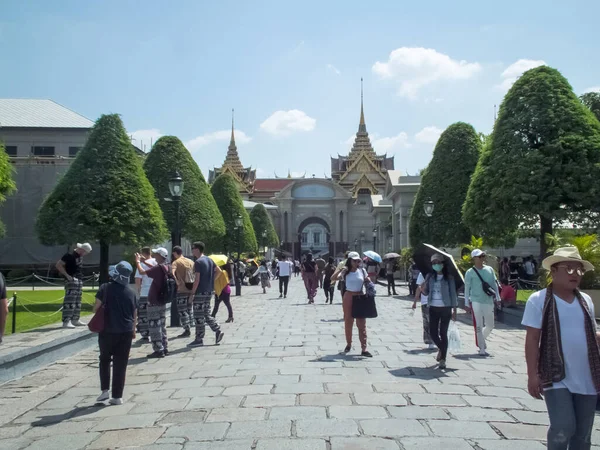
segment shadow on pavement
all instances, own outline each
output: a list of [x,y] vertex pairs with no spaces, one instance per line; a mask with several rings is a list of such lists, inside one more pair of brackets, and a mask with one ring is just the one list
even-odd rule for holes
[[403,351],[407,354],[415,355],[424,354],[432,354],[438,351],[437,347],[433,349],[425,348],[419,348],[421,349],[405,350]]
[[397,377],[408,379],[415,378],[413,379],[428,380],[437,379],[447,377],[449,373],[454,373],[457,369],[449,368],[441,370],[437,368],[437,365],[426,367],[407,367],[389,370],[390,375]]
[[342,322],[345,320],[342,318],[338,319],[321,319],[321,322],[327,322],[325,323],[336,322]]
[[337,354],[327,355],[308,361],[311,362],[326,362],[349,361],[364,361],[370,359],[359,355],[354,354],[352,355],[341,352]]
[[477,353],[473,354],[461,354],[453,355],[454,358],[460,360],[480,360],[492,358],[494,357],[490,355],[486,357],[482,356]]
[[84,416],[95,412],[101,409],[109,407],[103,404],[95,404],[97,405],[82,407],[77,407],[71,411],[61,414],[56,415],[44,416],[40,417],[37,421],[30,423],[34,427],[43,427],[55,424],[60,423],[71,418]]

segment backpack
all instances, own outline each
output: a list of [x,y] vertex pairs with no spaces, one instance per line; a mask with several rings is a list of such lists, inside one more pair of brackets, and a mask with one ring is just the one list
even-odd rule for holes
[[157,300],[159,304],[165,304],[170,303],[176,300],[177,288],[177,284],[175,279],[172,273],[170,265],[163,265],[163,269],[165,272],[163,285],[161,289]]

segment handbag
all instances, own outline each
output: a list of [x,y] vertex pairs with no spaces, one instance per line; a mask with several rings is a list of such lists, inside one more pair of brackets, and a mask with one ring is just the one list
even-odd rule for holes
[[480,280],[481,281],[483,290],[486,295],[493,297],[495,297],[495,290],[485,281],[483,279],[478,271],[474,266],[473,268]]
[[105,320],[106,308],[105,308],[107,292],[109,285],[107,284],[105,289],[103,293],[103,301],[102,303],[88,324],[88,328],[91,332],[96,333],[100,333],[104,331],[105,325]]
[[352,303],[352,318],[376,318],[378,315],[375,301],[374,284],[366,281],[366,278],[364,283],[367,287],[367,293],[365,294],[354,295]]

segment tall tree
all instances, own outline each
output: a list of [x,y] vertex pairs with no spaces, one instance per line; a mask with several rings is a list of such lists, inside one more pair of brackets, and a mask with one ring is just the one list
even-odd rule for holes
[[136,245],[157,243],[165,239],[168,234],[163,217],[152,187],[144,173],[140,159],[131,145],[119,114],[102,115],[96,122],[85,145],[67,171],[43,203],[38,213],[36,224],[36,231],[41,242],[47,245],[69,244],[78,241],[98,241],[100,245],[100,276],[102,281],[108,280],[109,248],[110,244]]
[[[13,168],[11,164],[2,141],[0,141],[0,205],[6,200],[6,196],[11,194],[16,188],[16,186],[13,177]],[[4,224],[0,221],[0,236],[4,236],[5,232]]]
[[183,190],[180,202],[180,223],[182,235],[191,240],[203,240],[209,249],[215,248],[225,235],[225,224],[216,203],[199,167],[181,141],[176,136],[163,136],[156,141],[144,163],[144,169],[147,176],[154,189],[169,230],[175,230],[176,213],[174,202],[165,201],[165,198],[170,198],[170,193],[168,185],[175,171],[178,171],[184,182]]
[[270,215],[263,204],[260,203],[254,206],[250,214],[250,218],[254,229],[256,239],[260,247],[265,247],[265,246],[273,248],[279,246],[279,239],[274,226]]
[[600,92],[589,92],[580,96],[580,99],[585,106],[589,108],[599,121],[600,119]]
[[545,234],[552,234],[554,223],[565,220],[578,222],[585,212],[595,208],[600,190],[600,123],[575,95],[567,80],[555,69],[545,66],[528,70],[512,87],[503,100],[491,139],[483,151],[472,180],[463,209],[463,220],[470,227],[474,234],[486,238],[498,238],[522,228],[539,229],[541,257],[546,254]]
[[[411,213],[409,234],[412,247],[416,247],[421,243],[426,242],[440,246],[454,246],[469,239],[471,233],[461,220],[461,209],[464,202],[469,185],[471,176],[475,169],[481,150],[481,138],[470,124],[459,122],[449,126],[441,135],[434,150],[432,160],[422,174],[421,184],[417,193]],[[425,214],[424,205],[427,200],[433,201],[434,205],[433,217],[429,218]]]
[[[211,191],[223,218],[226,230],[225,237],[219,249],[228,252],[237,252],[238,248],[242,251],[257,251],[257,242],[253,226],[249,216],[243,205],[243,201],[238,189],[235,179],[229,174],[225,173],[217,177],[211,187]],[[235,221],[238,216],[242,217],[243,226],[241,231],[237,230]],[[240,233],[240,238],[238,243],[238,232]]]

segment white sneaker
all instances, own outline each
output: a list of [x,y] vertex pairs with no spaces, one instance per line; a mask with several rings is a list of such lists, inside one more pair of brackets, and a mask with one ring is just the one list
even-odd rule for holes
[[480,349],[479,351],[479,355],[482,356],[489,356],[489,353],[484,349]]
[[82,320],[76,320],[78,321],[74,321],[71,323],[75,326],[87,326],[87,323],[80,321]]
[[103,402],[109,399],[110,398],[109,393],[109,392],[108,390],[106,391],[102,391],[101,395],[97,398],[96,402]]
[[75,325],[72,324],[70,320],[68,321],[63,322],[63,328],[66,328],[71,329],[75,328]]
[[109,401],[110,404],[113,405],[122,405],[123,403],[123,402],[122,398],[111,398]]
[[437,348],[435,344],[432,343],[428,345],[428,349],[435,349]]

